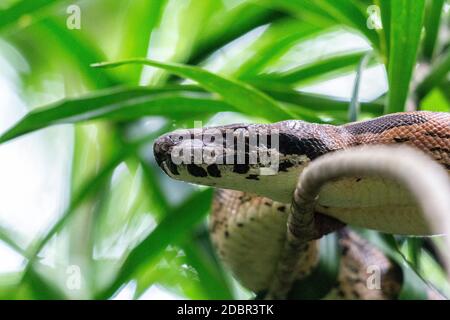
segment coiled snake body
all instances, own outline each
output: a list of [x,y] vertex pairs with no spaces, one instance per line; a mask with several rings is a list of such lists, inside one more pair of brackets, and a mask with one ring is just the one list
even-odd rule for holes
[[[420,150],[440,164],[449,172],[450,168],[450,115],[446,113],[420,112],[409,112],[389,115],[370,120],[339,126],[312,124],[301,121],[290,120],[272,124],[243,124],[214,127],[215,134],[209,134],[210,128],[190,130],[181,135],[174,132],[160,137],[154,144],[155,157],[160,167],[172,178],[193,183],[217,187],[210,223],[211,236],[220,256],[236,277],[244,286],[256,292],[268,289],[284,244],[286,240],[286,222],[291,206],[291,200],[299,175],[314,159],[337,150],[346,149],[361,145],[408,145]],[[394,299],[401,288],[401,272],[380,251],[358,235],[343,227],[345,223],[395,234],[418,235],[432,235],[415,199],[395,181],[388,178],[369,176],[356,176],[331,181],[321,188],[314,210],[320,235],[339,229],[339,241],[342,253],[337,285],[327,296],[331,298]],[[257,141],[265,141],[255,149],[264,147],[278,157],[278,171],[274,174],[264,174],[262,161],[251,162],[251,138],[249,132],[258,132]],[[318,240],[311,240],[305,248],[296,272],[296,278],[300,279],[312,272],[318,262]],[[366,285],[367,266],[376,264],[380,270],[382,279],[381,290],[369,290]],[[194,152],[188,156],[179,152],[179,156],[193,161],[180,163],[173,154],[177,147],[183,147],[186,153],[186,145]],[[194,161],[195,151],[205,152],[206,148],[216,161]],[[270,140],[259,138],[263,131],[265,135],[276,132],[279,142],[277,148],[272,148]],[[238,161],[236,146],[240,140],[245,147],[243,161]],[[230,137],[233,144],[224,143]],[[230,153],[233,161],[227,161]]]

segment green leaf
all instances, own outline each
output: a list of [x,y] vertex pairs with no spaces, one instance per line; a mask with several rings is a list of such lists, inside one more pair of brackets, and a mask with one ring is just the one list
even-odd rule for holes
[[35,13],[37,11],[61,1],[55,0],[37,0],[29,1],[23,0],[17,2],[8,8],[4,10],[0,11],[0,32],[4,28],[9,26],[19,20],[22,16]]
[[[129,4],[125,19],[126,24],[123,28],[123,33],[120,48],[121,51],[118,57],[120,59],[125,59],[138,56],[142,57],[147,55],[148,47],[152,33],[159,23],[168,0],[154,0],[150,1],[146,0],[136,0]],[[139,83],[142,67],[143,66],[138,66],[123,73],[124,76],[135,84]],[[94,61],[90,61],[88,65],[97,61],[102,61],[98,59]]]
[[391,7],[390,42],[390,51],[388,73],[389,84],[388,101],[385,112],[386,113],[400,112],[405,110],[405,105],[407,98],[411,79],[416,60],[419,42],[421,34],[424,12],[425,0],[397,0],[395,1],[390,1]]
[[17,235],[15,236],[10,234],[11,232],[2,226],[0,224],[0,241],[4,242],[4,243],[17,252],[21,254],[26,258],[27,257],[26,252],[26,251],[22,249],[17,240]]
[[[223,270],[216,257],[209,239],[209,234],[206,227],[200,228],[199,232],[192,233],[189,239],[181,244],[181,247],[185,253],[188,263],[197,271],[203,290],[207,298],[214,299],[231,299],[233,295],[230,291],[229,284]],[[159,207],[158,214],[159,219],[170,214],[170,207],[166,198],[156,177],[152,166],[151,166],[141,159],[140,161],[142,166],[147,188],[144,192],[149,198],[149,202]],[[139,292],[147,288],[149,279],[145,275],[142,277],[137,277]]]
[[443,94],[447,104],[447,107],[450,103],[450,80],[446,79],[448,80],[444,80],[439,86],[439,88],[442,93]]
[[[0,135],[0,144],[28,133],[53,125],[75,123],[98,119],[117,121],[138,119],[144,116],[155,115],[171,116],[173,118],[181,118],[190,116],[210,114],[225,111],[237,111],[233,107],[225,102],[211,98],[209,94],[202,92],[195,86],[177,85],[158,88],[149,88],[143,87],[111,89],[102,90],[79,98],[65,99],[47,106],[35,109],[26,115],[12,127]],[[330,112],[347,110],[346,106],[348,102],[318,95],[302,93],[292,90],[274,90],[266,91],[271,96],[282,101],[298,105],[315,111]],[[380,114],[382,106],[376,103],[362,103],[362,111],[376,114]],[[317,117],[289,108],[293,118],[302,114],[305,120],[320,121]]]
[[180,91],[181,87],[169,87],[165,88],[149,88],[111,89],[100,91],[80,98],[66,99],[47,106],[35,109],[26,115],[11,128],[0,136],[0,144],[33,131],[58,124],[76,123],[96,119],[119,120],[130,120],[151,115],[170,115],[178,117],[184,117],[199,114],[214,113],[222,111],[234,111],[233,107],[221,101],[213,99],[204,94],[192,92],[184,93]]
[[181,246],[186,255],[189,264],[196,269],[202,286],[206,292],[209,299],[232,299],[233,296],[231,292],[228,284],[220,268],[218,268],[218,263],[204,252],[204,249],[199,246],[199,244],[194,241],[188,241]]
[[432,255],[426,250],[422,249],[421,256],[419,263],[419,268],[421,275],[441,292],[445,297],[450,297],[450,284],[448,280],[446,272],[433,255]]
[[376,31],[367,27],[367,17],[363,9],[363,6],[356,1],[340,0],[324,0],[320,1],[316,1],[317,5],[330,14],[337,20],[354,28],[363,34],[371,43],[375,48],[379,48],[379,37]]
[[248,51],[252,52],[254,54],[249,59],[241,64],[235,75],[238,79],[245,79],[258,74],[264,70],[264,68],[284,54],[296,44],[302,40],[315,34],[323,30],[312,24],[301,23],[297,20],[289,19],[284,19],[274,24],[270,25],[268,29],[249,47]]
[[[346,53],[324,58],[288,71],[280,73],[272,73],[260,75],[253,79],[257,83],[264,79],[267,83],[281,83],[289,85],[302,83],[317,77],[322,77],[328,75],[334,71],[338,70],[347,69],[357,64],[365,54],[366,51],[362,52],[356,52]],[[253,78],[250,78],[250,82],[252,82]]]
[[160,181],[158,180],[156,170],[159,170],[159,168],[154,168],[138,155],[137,156],[139,161],[142,168],[145,185],[145,193],[154,208],[155,214],[157,218],[161,218],[167,215],[170,209],[170,205],[162,189]]
[[[203,283],[208,282],[208,283],[203,285],[206,291],[217,291],[214,287],[219,288],[223,288],[222,293],[223,297],[228,296],[226,299],[232,299],[234,295],[231,291],[230,284],[230,276],[225,272],[224,267],[218,256],[215,248],[212,243],[208,225],[207,223],[203,223],[193,232],[190,239],[184,243],[184,249],[186,249],[186,244],[192,243],[196,247],[192,249],[199,251],[198,254],[190,255],[185,251],[191,263],[199,273],[199,278]],[[210,292],[214,298],[218,298],[218,293]],[[209,283],[215,283],[213,287]],[[203,276],[200,274],[203,269]]]
[[[35,266],[28,265],[27,269],[27,275],[22,282],[22,286],[28,288],[33,296],[37,299],[65,299],[66,297],[64,293],[56,286],[38,272],[36,270]],[[31,259],[33,258],[31,254],[19,246],[15,238],[10,236],[9,232],[0,226],[0,240],[5,243],[18,253],[22,255],[26,259]],[[14,299],[21,298],[20,294],[20,290],[14,290],[7,294],[6,298],[10,299]],[[0,296],[0,300],[2,299]]]
[[[0,273],[0,301],[7,300],[20,299],[22,296],[21,292],[19,292],[18,287],[22,274],[20,271],[15,271],[11,272],[4,272]],[[29,298],[27,296],[23,298]]]
[[99,50],[95,43],[88,38],[84,33],[77,33],[68,29],[64,22],[53,18],[49,18],[41,21],[34,26],[36,29],[36,36],[43,36],[53,48],[57,47],[61,49],[64,54],[72,61],[76,63],[76,67],[85,77],[94,88],[106,88],[121,83],[116,77],[109,72],[95,70],[90,68],[90,64],[103,59],[105,55]]
[[[192,233],[189,239],[181,244],[181,247],[185,253],[188,262],[198,273],[202,287],[209,299],[231,299],[233,296],[230,290],[228,280],[221,265],[218,261],[213,249],[209,236],[208,228],[202,225],[198,232],[196,231]],[[157,203],[160,207],[159,217],[165,217],[170,214],[170,206],[161,188],[159,181],[157,181],[153,168],[141,159],[140,161],[142,166],[144,175],[148,188],[145,194],[150,196],[150,202]]]
[[215,51],[235,40],[254,29],[260,26],[275,22],[286,17],[286,14],[276,11],[267,9],[257,4],[250,2],[245,2],[224,15],[218,24],[217,18],[209,23],[206,30],[202,31],[207,33],[206,36],[202,37],[194,48],[186,64],[196,64],[201,62]]
[[272,7],[282,10],[287,11],[299,19],[304,21],[317,23],[324,27],[329,26],[335,21],[328,11],[323,9],[317,5],[317,0],[304,0],[300,1],[284,0],[260,0],[263,4]]
[[428,298],[427,291],[429,287],[421,277],[404,261],[402,266],[403,276],[403,285],[400,293],[397,299],[404,300],[427,300]]
[[268,96],[249,85],[235,80],[230,80],[200,68],[181,64],[171,63],[166,63],[144,59],[133,59],[116,62],[108,63],[99,63],[92,66],[98,67],[115,67],[128,64],[143,64],[160,68],[183,77],[196,81],[207,90],[214,92],[220,95],[224,101],[233,106],[239,111],[245,114],[248,114],[275,121],[290,119],[293,115],[288,112]]
[[406,239],[406,246],[407,248],[406,253],[406,257],[409,262],[415,269],[416,270],[421,271],[417,269],[419,268],[419,263],[421,259],[421,251],[423,244],[423,239],[414,237]]
[[157,261],[167,246],[171,244],[177,244],[185,238],[192,227],[199,223],[209,211],[212,195],[212,189],[206,189],[195,194],[180,206],[176,208],[160,222],[153,232],[136,247],[130,253],[125,261],[111,286],[99,294],[97,298],[104,299],[108,298],[117,291],[123,283],[125,283],[131,279],[134,273],[138,272],[145,266],[152,264]]
[[436,88],[432,91],[421,101],[420,106],[420,110],[434,111],[439,112],[450,112],[450,101],[446,99],[445,95],[444,94],[441,89]]
[[389,63],[390,46],[391,22],[391,0],[375,0],[375,4],[379,6],[380,10],[382,25],[382,30],[380,30],[380,49],[383,54],[383,58],[386,66],[388,67]]
[[121,149],[114,157],[101,168],[99,169],[98,173],[83,185],[73,198],[67,210],[63,213],[44,236],[34,242],[29,254],[27,255],[30,257],[25,274],[24,279],[27,278],[39,253],[53,236],[62,229],[69,219],[73,216],[76,211],[75,209],[89,196],[96,192],[97,190],[101,189],[104,183],[110,176],[113,171],[126,157],[132,149],[132,147]]
[[352,97],[349,106],[349,122],[353,122],[356,121],[360,112],[359,91],[360,86],[360,82],[362,75],[362,73],[366,65],[369,58],[370,53],[367,53],[367,54],[360,58],[360,62],[359,62],[357,70],[353,88]]
[[432,65],[431,69],[427,75],[418,85],[416,89],[417,97],[419,101],[423,99],[432,89],[441,84],[449,74],[450,66],[450,50],[446,50],[448,51],[436,61]]
[[[321,112],[325,113],[338,112],[342,112],[347,113],[348,109],[349,101],[347,100],[316,94],[302,92],[287,88],[267,88],[263,90],[275,99],[300,106],[304,107],[317,113]],[[361,102],[361,111],[377,115],[382,115],[383,105],[378,102]]]
[[436,46],[436,41],[439,29],[441,17],[445,0],[431,0],[427,2],[424,26],[425,26],[425,37],[423,41],[423,54],[426,59],[431,60]]
[[28,285],[32,292],[34,299],[39,300],[63,300],[67,298],[63,291],[55,285],[49,281],[45,280],[42,276],[37,273],[37,271],[32,268],[28,273],[26,280],[23,285]]

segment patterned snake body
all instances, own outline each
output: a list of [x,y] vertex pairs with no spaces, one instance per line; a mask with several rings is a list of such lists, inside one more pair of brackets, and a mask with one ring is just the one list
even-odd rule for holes
[[[255,292],[260,292],[267,289],[274,273],[286,236],[286,226],[288,206],[266,198],[254,196],[243,192],[227,190],[217,190],[213,204],[213,212],[210,222],[210,229],[212,240],[222,260],[230,269],[243,286]],[[337,285],[327,296],[327,298],[363,299],[379,299],[394,298],[400,290],[401,276],[396,265],[391,263],[381,252],[359,236],[349,230],[342,230],[339,235],[340,246],[343,255],[341,259]],[[307,253],[303,255],[297,271],[297,278],[301,279],[309,275],[317,265],[319,257],[319,239],[309,242]],[[367,265],[377,265],[383,278],[381,290],[367,290],[365,285],[367,278],[370,274],[366,273]]]
[[[309,162],[327,153],[360,145],[382,144],[405,144],[418,148],[450,171],[450,117],[449,113],[410,112],[389,115],[366,121],[339,126],[313,124],[294,120],[285,121],[269,125],[235,125],[216,127],[225,139],[226,132],[232,130],[234,143],[242,138],[245,146],[245,162],[238,163],[235,155],[231,164],[226,161],[203,163],[174,163],[171,154],[175,147],[188,142],[191,149],[203,151],[207,147],[213,150],[217,159],[232,152],[224,142],[216,138],[205,141],[204,136],[208,136],[208,128],[201,131],[203,139],[195,136],[196,131],[189,131],[188,139],[181,140],[172,133],[162,136],[155,142],[154,149],[156,159],[161,168],[172,178],[189,182],[221,188],[216,192],[211,219],[211,235],[219,254],[243,285],[256,292],[267,289],[286,237],[286,222],[291,200],[299,175]],[[396,234],[426,235],[431,234],[415,200],[407,191],[394,181],[386,178],[361,176],[336,180],[326,184],[320,191],[315,210],[325,230],[334,230],[340,223],[330,218],[335,218],[344,223]],[[337,287],[330,293],[328,297],[359,298],[394,298],[399,291],[401,276],[395,266],[377,249],[346,228],[338,233],[343,253]],[[252,130],[268,133],[276,129],[279,139],[279,146],[275,151],[267,140],[265,146],[279,157],[279,171],[275,174],[261,175],[263,164],[249,162],[248,132]],[[311,241],[297,271],[297,277],[302,278],[311,272],[317,264],[318,250],[317,241]],[[380,267],[383,280],[381,290],[367,290],[365,285],[366,267],[374,262]]]

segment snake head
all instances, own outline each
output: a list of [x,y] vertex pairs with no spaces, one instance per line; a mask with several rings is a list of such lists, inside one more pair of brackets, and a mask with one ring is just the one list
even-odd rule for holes
[[315,136],[314,127],[301,121],[286,121],[273,124],[237,124],[215,127],[179,130],[161,136],[154,142],[154,155],[158,164],[166,174],[175,179],[197,184],[249,192],[270,198],[277,201],[289,202],[300,173],[310,160],[329,151],[322,141]]

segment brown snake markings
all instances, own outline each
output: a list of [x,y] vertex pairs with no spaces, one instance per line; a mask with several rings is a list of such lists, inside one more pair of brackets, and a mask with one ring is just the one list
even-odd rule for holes
[[[243,285],[256,292],[267,289],[286,236],[286,221],[290,206],[290,191],[277,193],[277,189],[290,185],[293,171],[324,154],[357,145],[380,144],[406,144],[420,149],[450,171],[450,117],[448,113],[413,112],[389,115],[366,121],[339,126],[311,124],[300,121],[290,120],[268,125],[234,125],[218,127],[222,129],[256,127],[275,128],[279,130],[280,154],[286,156],[280,160],[280,181],[260,180],[262,177],[252,171],[252,166],[247,163],[232,165],[230,169],[224,165],[174,165],[168,156],[174,143],[169,134],[158,139],[155,143],[154,151],[157,162],[166,173],[173,178],[195,183],[214,186],[220,186],[215,195],[210,223],[211,237],[221,258]],[[345,227],[339,231],[339,241],[342,251],[339,274],[335,288],[328,294],[328,298],[363,299],[391,299],[397,296],[401,287],[402,276],[397,266],[389,261],[378,249]],[[311,242],[305,250],[309,253],[302,257],[297,275],[299,279],[309,274],[316,265],[318,257],[317,240]],[[367,276],[366,267],[375,263],[381,270],[381,290],[368,290],[366,286]],[[328,214],[333,212],[333,201],[341,198],[337,197],[328,199],[317,208],[318,212]],[[365,177],[355,177],[346,182],[354,191],[359,191],[357,185],[366,183]],[[270,191],[257,189],[260,183],[269,183]],[[440,298],[435,293],[431,292],[429,298]],[[296,155],[307,156],[299,161]],[[234,175],[230,180],[226,182],[226,176]],[[327,217],[323,227],[327,228]],[[240,189],[240,191],[223,189]],[[255,195],[252,188],[256,188]],[[267,198],[273,196],[274,200]]]

